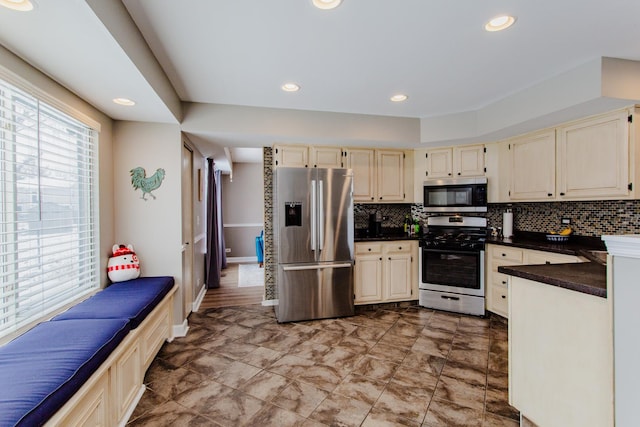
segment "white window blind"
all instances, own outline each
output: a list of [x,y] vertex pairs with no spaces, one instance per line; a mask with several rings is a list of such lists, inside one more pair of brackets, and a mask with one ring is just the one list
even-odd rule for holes
[[99,286],[96,211],[96,131],[19,89],[0,79],[0,337],[10,334],[85,295]]

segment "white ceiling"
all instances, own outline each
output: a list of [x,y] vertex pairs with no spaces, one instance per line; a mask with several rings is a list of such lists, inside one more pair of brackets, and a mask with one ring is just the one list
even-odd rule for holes
[[[183,119],[171,101],[175,101],[417,118],[439,117],[480,109],[603,56],[640,61],[640,0],[537,0],[470,0],[444,1],[422,0],[345,0],[336,10],[323,11],[313,8],[310,0],[188,0],[36,0],[36,10],[26,14],[0,8],[0,43],[115,119],[178,123]],[[484,22],[502,12],[517,16],[515,26],[498,34],[483,31]],[[128,109],[112,104],[112,97],[134,98],[138,105]],[[295,81],[303,87],[298,93],[284,93],[279,87],[286,81]],[[410,96],[405,103],[391,103],[388,98],[399,91]]]

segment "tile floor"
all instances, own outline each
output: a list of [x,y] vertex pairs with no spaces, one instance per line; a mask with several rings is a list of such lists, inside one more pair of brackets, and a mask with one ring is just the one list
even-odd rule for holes
[[147,390],[130,419],[129,426],[463,426],[518,426],[519,412],[507,404],[507,324],[499,318],[484,319],[429,310],[419,307],[385,308],[358,312],[354,317],[283,324],[275,322],[272,307],[250,306],[208,309],[191,315],[189,335],[164,345],[145,376]]

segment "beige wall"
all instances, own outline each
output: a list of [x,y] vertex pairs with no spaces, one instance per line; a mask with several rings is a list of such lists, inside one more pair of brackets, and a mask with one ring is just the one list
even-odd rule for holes
[[[177,325],[184,320],[182,282],[181,175],[182,141],[179,125],[117,121],[114,125],[113,160],[114,186],[117,197],[115,203],[115,243],[133,244],[140,261],[142,276],[173,276],[179,286],[174,305],[174,321]],[[130,170],[136,167],[141,167],[145,169],[147,177],[153,175],[158,168],[163,168],[166,174],[161,186],[153,192],[157,199],[147,196],[147,201],[143,200],[141,191],[134,189],[131,183]]]
[[[256,257],[255,246],[255,238],[263,228],[264,197],[263,192],[263,163],[234,163],[233,168],[233,182],[228,175],[222,175],[222,205],[223,211],[225,246],[232,250],[226,255],[231,258],[237,258]],[[256,226],[250,224],[261,224]]]
[[103,287],[108,283],[106,268],[113,244],[115,228],[114,223],[114,197],[113,174],[112,139],[112,120],[107,116],[69,91],[4,48],[0,45],[0,74],[9,81],[33,92],[38,96],[45,96],[46,100],[71,115],[84,122],[91,121],[100,126],[99,141],[98,145],[99,181],[99,214],[100,264],[101,278],[100,282]]

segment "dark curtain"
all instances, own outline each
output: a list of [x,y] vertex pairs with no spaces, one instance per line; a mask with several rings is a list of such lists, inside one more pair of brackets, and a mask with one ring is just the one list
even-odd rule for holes
[[226,258],[224,248],[224,239],[222,231],[222,220],[220,171],[215,171],[213,158],[207,158],[207,221],[206,225],[207,239],[207,248],[205,264],[206,274],[206,282],[208,288],[216,288],[220,287],[221,270],[226,267]]

